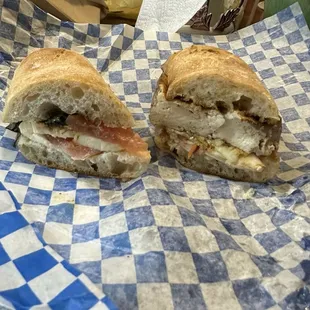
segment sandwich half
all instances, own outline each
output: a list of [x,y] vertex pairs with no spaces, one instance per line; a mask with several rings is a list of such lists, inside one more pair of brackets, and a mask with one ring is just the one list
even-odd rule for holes
[[158,147],[171,153],[185,167],[204,173],[235,180],[254,182],[263,182],[274,177],[278,171],[279,163],[279,158],[277,154],[281,132],[281,119],[276,105],[272,97],[249,66],[238,57],[226,51],[217,48],[206,46],[192,46],[170,56],[162,68],[163,72],[158,82],[157,90],[154,95],[150,115],[150,121],[155,127],[155,141]]
[[134,124],[133,117],[93,66],[82,56],[72,51],[54,48],[43,48],[32,53],[22,61],[16,70],[10,86],[2,117],[4,122],[18,124],[10,127],[19,128],[20,133],[17,144],[23,155],[28,159],[36,163],[73,172],[103,177],[113,177],[125,179],[136,178],[146,170],[150,160],[150,154],[147,143],[131,129]]

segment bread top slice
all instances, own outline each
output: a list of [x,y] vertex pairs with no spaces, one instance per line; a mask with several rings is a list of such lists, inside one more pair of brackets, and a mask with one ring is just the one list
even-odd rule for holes
[[236,110],[270,123],[275,123],[280,122],[280,118],[278,109],[272,97],[253,71],[245,62],[238,57],[224,50],[217,48],[208,46],[194,45],[170,56],[162,68],[166,78],[167,87],[166,98],[168,100],[178,99],[187,102],[192,102],[197,105],[207,108],[214,108],[224,112]]
[[102,77],[86,58],[72,51],[58,48],[43,48],[33,52],[20,63],[16,70],[10,86],[3,114],[3,122],[36,121],[42,121],[48,119],[60,110],[68,114],[80,114],[95,122],[103,122],[106,126],[130,128],[134,125],[133,117],[125,106],[118,98]]

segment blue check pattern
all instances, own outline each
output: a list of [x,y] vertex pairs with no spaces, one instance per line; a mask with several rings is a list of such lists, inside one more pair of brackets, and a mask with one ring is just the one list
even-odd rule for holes
[[[136,131],[149,143],[152,154],[152,162],[147,170],[140,178],[124,183],[114,179],[99,179],[47,168],[28,162],[14,146],[15,134],[0,127],[0,259],[0,282],[0,305],[18,308],[29,308],[42,304],[54,309],[106,309],[252,309],[304,309],[310,306],[310,201],[310,53],[310,34],[298,3],[274,16],[230,35],[216,37],[143,31],[124,25],[109,26],[105,25],[77,24],[59,21],[24,0],[0,0],[0,96],[0,106],[2,110],[9,83],[17,64],[34,49],[44,47],[61,47],[74,50],[88,58],[132,113],[136,121]],[[183,168],[172,158],[155,150],[152,137],[153,131],[148,118],[152,96],[161,71],[160,67],[171,54],[193,44],[206,44],[226,49],[239,56],[250,65],[274,97],[283,119],[283,132],[280,147],[281,165],[277,177],[266,184],[234,182],[200,174]]]
[[69,264],[65,259],[54,250],[43,240],[37,227],[28,221],[21,211],[20,206],[11,191],[6,189],[0,181],[0,199],[1,203],[0,210],[0,273],[1,277],[0,292],[0,307],[4,309],[29,309],[39,305],[43,308],[48,309],[89,309],[94,307],[100,309],[115,309],[114,305],[109,298],[104,295],[102,291],[91,282],[87,276],[77,269]]

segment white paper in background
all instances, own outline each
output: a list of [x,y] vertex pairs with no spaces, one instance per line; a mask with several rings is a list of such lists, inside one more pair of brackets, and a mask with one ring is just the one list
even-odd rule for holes
[[203,0],[143,0],[142,6],[135,26],[146,31],[152,29],[152,30],[170,32],[176,32],[190,20],[195,14],[203,5],[207,1]]

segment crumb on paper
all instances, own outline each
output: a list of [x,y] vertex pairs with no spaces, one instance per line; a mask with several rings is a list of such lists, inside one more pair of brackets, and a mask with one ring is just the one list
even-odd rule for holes
[[255,190],[252,188],[250,188],[244,195],[244,199],[249,199],[253,198],[255,194]]

